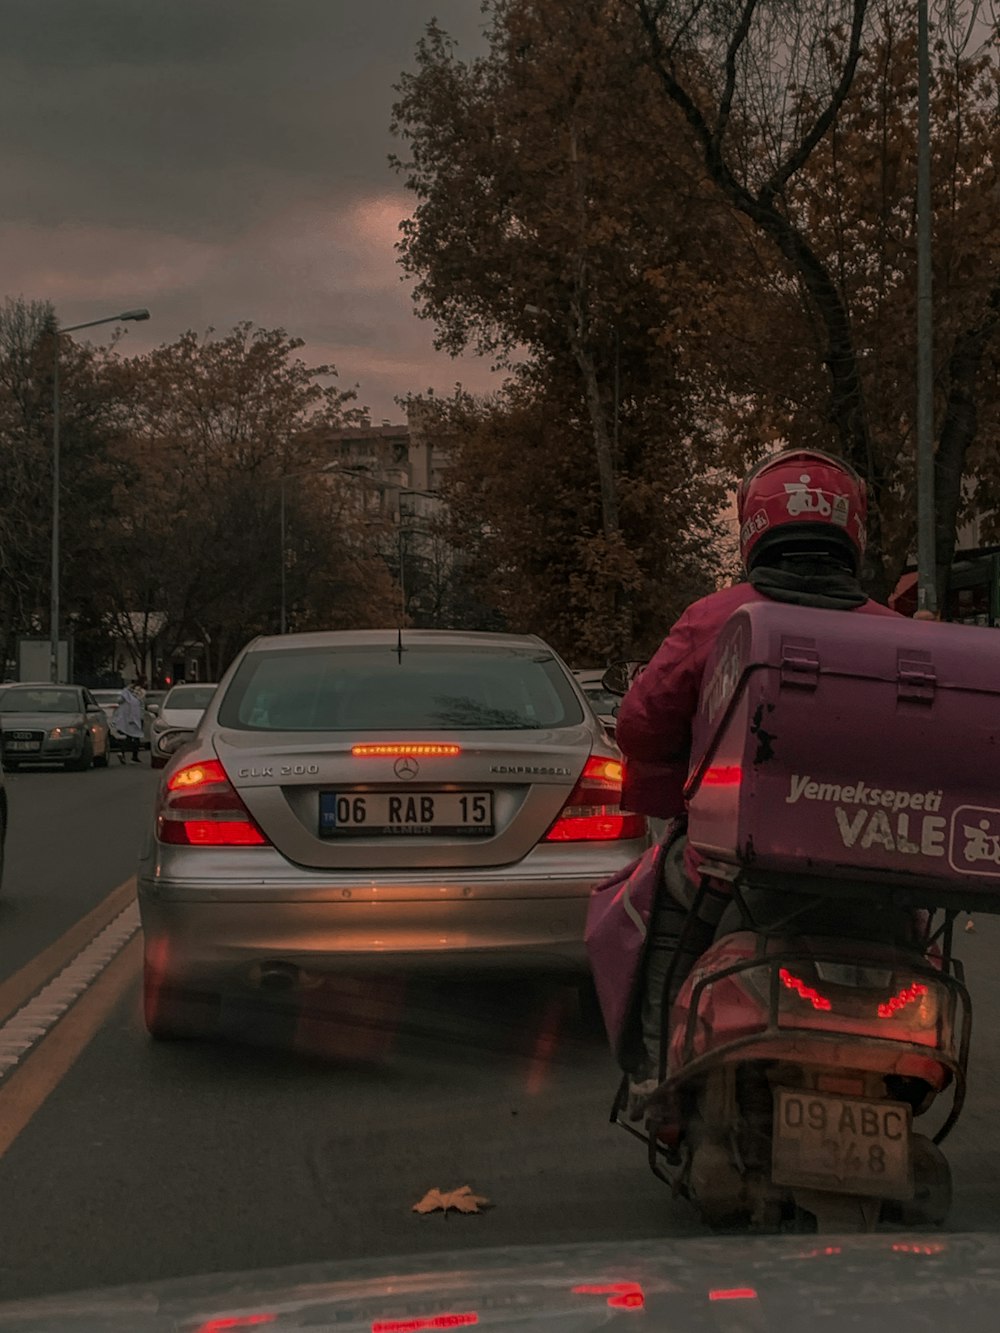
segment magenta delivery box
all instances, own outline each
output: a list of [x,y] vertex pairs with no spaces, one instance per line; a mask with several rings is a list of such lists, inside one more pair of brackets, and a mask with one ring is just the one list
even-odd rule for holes
[[1000,911],[1000,633],[990,629],[796,607],[775,602],[750,604],[736,612],[724,626],[707,669],[693,731],[692,766],[688,782],[689,838],[704,858],[742,868],[748,880],[779,882],[798,876],[804,890],[824,880],[903,889],[912,900],[935,905]]

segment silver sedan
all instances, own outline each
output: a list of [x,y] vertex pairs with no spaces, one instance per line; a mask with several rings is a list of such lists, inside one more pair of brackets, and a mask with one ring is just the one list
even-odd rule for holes
[[591,887],[639,854],[648,843],[644,819],[620,810],[621,760],[566,666],[540,638],[508,635],[406,630],[297,634],[255,640],[227,671],[191,743],[166,767],[139,871],[139,900],[145,936],[145,1013],[150,1032],[166,1038],[202,1030],[221,992],[265,984],[296,986],[326,972],[527,966],[580,979],[587,973],[582,934]]
[[68,769],[87,770],[92,766],[107,767],[110,751],[110,729],[104,711],[89,689],[71,685],[25,684],[10,684],[0,691],[0,726],[2,730],[2,755],[4,767],[11,772],[25,763],[58,763]]

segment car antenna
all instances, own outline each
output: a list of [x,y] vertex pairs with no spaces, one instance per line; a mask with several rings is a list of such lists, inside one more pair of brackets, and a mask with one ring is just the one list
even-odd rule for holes
[[401,626],[397,628],[397,647],[396,647],[398,662],[401,666],[403,652],[406,651],[402,643],[401,630]]

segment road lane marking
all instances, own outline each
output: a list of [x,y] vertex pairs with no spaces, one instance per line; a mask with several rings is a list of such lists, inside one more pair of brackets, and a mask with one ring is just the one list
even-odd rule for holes
[[58,939],[44,949],[14,974],[0,983],[0,1025],[23,1005],[45,983],[61,970],[113,919],[135,898],[136,883],[134,875],[114,889],[110,894],[70,928]]
[[0,1159],[5,1154],[86,1048],[139,973],[142,950],[140,935],[135,933],[73,1006],[40,1041],[24,1061],[0,1086]]
[[47,984],[30,1000],[0,1025],[0,1088],[3,1080],[61,1019],[95,981],[139,929],[138,904],[133,901],[122,911]]

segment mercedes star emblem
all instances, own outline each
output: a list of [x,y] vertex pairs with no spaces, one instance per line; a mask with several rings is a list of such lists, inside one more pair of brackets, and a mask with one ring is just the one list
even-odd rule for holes
[[419,767],[416,761],[410,757],[402,757],[397,759],[394,766],[394,770],[397,777],[403,780],[409,780],[415,777],[419,771]]

